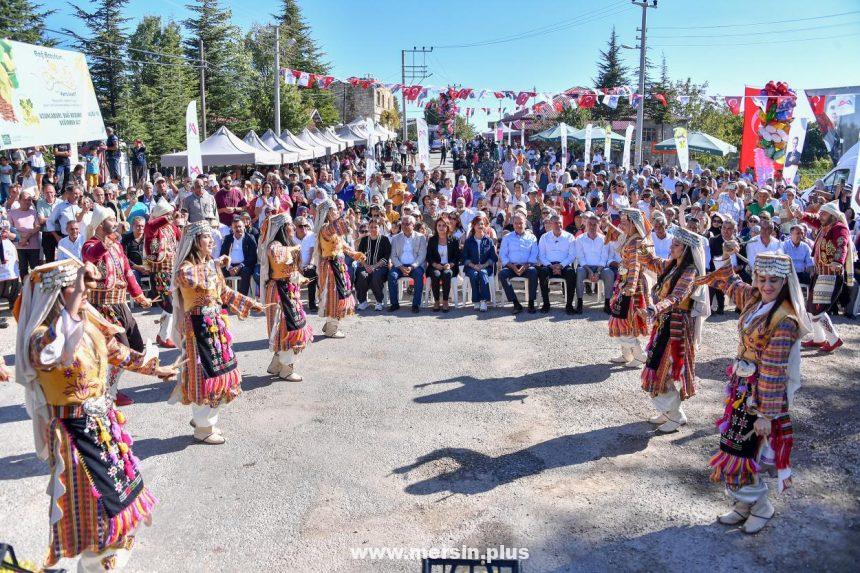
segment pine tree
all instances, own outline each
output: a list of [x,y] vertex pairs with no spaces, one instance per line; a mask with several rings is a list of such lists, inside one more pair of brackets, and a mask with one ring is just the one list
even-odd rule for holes
[[[613,26],[606,50],[600,52],[600,60],[597,64],[598,70],[597,76],[593,81],[596,88],[614,88],[629,85],[628,68],[623,64],[621,56],[621,47]],[[602,101],[595,106],[594,111],[595,116],[604,119],[613,120],[629,115],[629,105],[627,97],[622,96],[619,100],[618,106],[614,109],[602,104]]]
[[[652,84],[646,84],[645,107],[645,112],[652,121],[660,126],[660,131],[659,140],[665,139],[669,135],[666,135],[666,126],[670,124],[674,121],[675,114],[672,110],[677,106],[676,91],[669,78],[665,54],[662,54],[660,77],[658,81]],[[665,97],[666,105],[663,105],[654,95],[661,94]]]
[[0,21],[0,37],[12,40],[45,46],[54,46],[57,42],[45,36],[45,18],[56,11],[50,10],[41,11],[42,5],[26,0],[0,0],[0,13],[2,17]]
[[[195,16],[182,21],[189,35],[185,43],[186,55],[194,59],[199,59],[200,42],[202,41],[205,62],[207,130],[211,132],[221,125],[228,125],[231,130],[242,136],[248,129],[256,129],[257,123],[252,112],[251,97],[257,77],[251,63],[251,55],[246,48],[245,40],[231,21],[230,9],[222,9],[218,0],[195,0],[194,4],[186,5]],[[199,78],[196,78],[197,91],[199,92]]]
[[[330,69],[329,63],[324,61],[325,54],[318,46],[311,36],[311,29],[302,16],[301,9],[295,0],[282,0],[282,7],[280,13],[274,16],[280,24],[281,62],[282,66],[318,74],[328,74]],[[316,88],[301,88],[299,92],[303,101],[308,109],[308,114],[315,108],[321,116],[323,124],[330,125],[339,122],[339,116],[333,95],[330,91]],[[289,40],[296,41],[293,45],[289,46]],[[307,124],[309,117],[305,117],[305,124]]]
[[95,11],[89,12],[72,3],[73,13],[82,22],[81,29],[92,31],[92,36],[88,38],[73,30],[65,29],[64,31],[76,38],[75,46],[89,58],[89,67],[96,95],[106,124],[113,124],[116,120],[122,101],[123,94],[127,93],[125,87],[126,55],[125,57],[127,39],[124,25],[130,19],[122,16],[129,0],[95,0]]

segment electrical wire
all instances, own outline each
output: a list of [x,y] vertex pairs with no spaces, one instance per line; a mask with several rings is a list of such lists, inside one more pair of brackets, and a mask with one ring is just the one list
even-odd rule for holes
[[[435,49],[455,49],[488,46],[517,41],[548,33],[555,32],[615,15],[632,9],[625,1],[619,1],[599,9],[588,11],[571,18],[508,36],[482,41],[460,44],[434,46]],[[616,10],[621,6],[625,7],[621,10]]]
[[849,37],[860,38],[860,35],[854,34],[833,35],[805,38],[796,38],[781,40],[776,40],[757,42],[741,42],[716,44],[712,43],[706,44],[691,44],[687,43],[679,44],[662,44],[650,46],[655,48],[674,47],[722,47],[729,48],[739,46],[765,45],[804,42],[808,41],[827,40]]
[[[116,43],[103,40],[85,38],[71,32],[56,30],[45,28],[44,31],[65,36],[75,39],[80,42],[104,45],[104,46],[119,47]],[[199,67],[199,60],[192,60],[185,56],[174,54],[169,54],[125,46],[123,49],[144,54],[175,59],[180,59],[190,63],[195,62]]]
[[803,18],[795,18],[788,20],[734,24],[712,25],[690,26],[691,25],[679,26],[648,26],[649,30],[666,29],[682,29],[680,30],[697,29],[730,28],[735,27],[746,27],[798,22],[825,19],[860,13],[860,10]]
[[[736,37],[749,37],[752,32],[746,32],[717,34],[709,35],[700,34],[686,35],[671,34],[667,35],[655,35],[649,34],[647,39],[658,38],[674,39],[681,38],[713,38]],[[771,35],[793,32],[801,32],[847,26],[856,26],[860,30],[860,22],[854,21],[836,24],[832,24],[799,28],[775,30],[768,30],[767,33]]]

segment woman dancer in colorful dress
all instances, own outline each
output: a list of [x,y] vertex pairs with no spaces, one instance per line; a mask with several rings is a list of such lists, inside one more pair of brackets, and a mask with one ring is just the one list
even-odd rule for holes
[[697,234],[677,227],[672,230],[673,236],[669,259],[656,257],[644,244],[640,247],[639,260],[643,267],[657,274],[657,281],[652,290],[652,296],[656,303],[637,311],[641,317],[653,322],[650,340],[646,346],[647,358],[641,375],[642,389],[648,392],[658,413],[648,421],[659,426],[657,430],[662,433],[674,432],[688,421],[680,403],[695,395],[695,361],[697,324],[700,331],[702,320],[711,314],[706,286],[694,286],[694,280],[705,273],[704,238]]
[[269,217],[263,224],[258,252],[260,264],[260,281],[264,288],[264,299],[266,306],[266,317],[269,348],[274,354],[267,371],[287,381],[301,381],[303,377],[295,372],[295,359],[313,340],[313,330],[307,323],[300,292],[303,277],[300,273],[299,244],[295,237],[295,231],[288,215],[283,213]]
[[[696,285],[708,285],[721,290],[734,300],[741,313],[738,323],[740,338],[736,357],[729,371],[724,415],[717,423],[721,431],[720,449],[710,461],[713,481],[724,481],[727,494],[735,501],[732,510],[718,518],[721,523],[729,525],[744,524],[742,528],[745,533],[758,533],[776,513],[768,497],[768,488],[763,479],[763,471],[775,472],[779,493],[791,484],[790,454],[793,442],[790,410],[795,392],[800,386],[800,338],[811,330],[799,283],[790,256],[773,253],[761,253],[755,258],[753,286],[746,284],[735,274],[729,264],[696,281]],[[737,253],[738,244],[729,240],[724,247],[724,258]]]
[[160,367],[157,356],[145,356],[118,342],[115,336],[121,329],[104,318],[86,300],[89,289],[102,278],[94,264],[65,260],[36,267],[29,274],[15,309],[18,324],[15,380],[25,387],[25,404],[33,422],[35,448],[38,457],[48,462],[50,471],[49,483],[51,540],[45,566],[53,566],[59,559],[80,556],[78,572],[118,570],[127,562],[137,526],[141,523],[149,524],[151,511],[157,501],[144,485],[123,413],[116,409],[106,393],[109,366],[165,378],[175,375],[175,367]]
[[609,336],[619,340],[621,348],[621,355],[610,360],[614,363],[637,366],[645,363],[646,357],[637,338],[648,334],[648,321],[636,311],[648,307],[648,297],[647,288],[638,258],[639,247],[643,240],[650,236],[650,225],[639,209],[623,208],[618,229],[606,219],[603,220],[607,241],[620,241],[619,255],[621,260],[610,302]]
[[225,261],[212,259],[213,240],[211,226],[206,220],[187,225],[178,249],[172,283],[174,319],[174,339],[181,349],[179,382],[169,399],[170,403],[192,404],[194,439],[207,444],[222,444],[226,441],[216,426],[220,407],[236,398],[241,392],[241,376],[232,347],[232,337],[224,305],[244,319],[253,311],[261,312],[263,308],[259,303],[227,287],[220,267]]
[[347,269],[344,253],[362,263],[365,259],[365,255],[350,248],[343,237],[349,230],[346,220],[333,201],[327,199],[318,206],[315,222],[316,246],[313,254],[318,274],[320,299],[319,308],[319,316],[327,318],[323,328],[323,333],[330,338],[344,338],[345,336],[339,329],[339,323],[343,318],[354,314],[355,304],[350,277]]

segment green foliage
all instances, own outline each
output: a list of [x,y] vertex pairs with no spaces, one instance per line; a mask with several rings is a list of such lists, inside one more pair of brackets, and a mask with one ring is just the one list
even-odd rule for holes
[[808,124],[806,136],[801,157],[801,166],[812,167],[817,160],[826,159],[829,161],[830,159],[819,125],[813,122]]
[[126,82],[126,60],[125,55],[127,40],[124,24],[130,19],[123,16],[128,0],[95,0],[95,11],[89,12],[72,3],[73,14],[81,21],[80,29],[92,31],[92,37],[84,37],[74,30],[63,30],[76,38],[76,48],[87,55],[94,89],[106,124],[111,125],[115,123],[122,103],[121,98],[127,93]]
[[578,129],[580,128],[584,128],[587,123],[595,121],[597,116],[593,113],[595,109],[574,108],[576,109],[566,108],[558,117],[558,122],[563,122],[570,126]]
[[[609,88],[629,85],[628,68],[622,64],[621,49],[613,26],[606,50],[600,52],[600,59],[597,64],[598,72],[593,81],[595,87]],[[594,116],[602,119],[613,120],[628,116],[630,112],[630,106],[627,97],[621,97],[615,110],[598,102],[593,110]]]
[[45,36],[45,18],[55,12],[55,10],[41,10],[42,5],[26,0],[0,0],[0,13],[2,17],[0,21],[0,37],[12,40],[45,46],[54,46],[56,42]]
[[465,141],[473,139],[477,134],[475,127],[465,118],[458,115],[455,117],[454,132],[454,137],[463,139]]
[[401,123],[400,115],[398,110],[395,106],[395,109],[387,110],[383,110],[380,116],[380,123],[387,128],[396,131],[400,129]]
[[[251,97],[257,79],[252,66],[252,55],[246,47],[245,39],[231,22],[231,10],[221,8],[218,0],[196,0],[186,7],[195,15],[182,23],[188,34],[185,43],[186,54],[191,58],[199,59],[199,45],[202,40],[205,63],[207,129],[210,134],[219,126],[226,125],[230,130],[242,135],[247,131],[259,127],[252,112]],[[195,82],[199,93],[199,76]]]
[[[652,84],[646,83],[646,89],[644,102],[645,108],[645,114],[661,127],[659,136],[661,140],[668,136],[665,132],[666,127],[670,127],[675,120],[675,115],[672,108],[676,106],[677,98],[676,100],[677,93],[669,77],[665,55],[663,53],[662,60],[660,77],[658,81]],[[667,105],[665,106],[657,99],[652,96],[655,94],[663,94],[666,99]]]
[[[802,190],[814,186],[816,180],[823,178],[834,166],[832,161],[829,156],[825,154],[824,156],[811,161],[808,166],[801,165],[799,172],[800,179],[797,187]],[[809,134],[807,134],[807,140],[804,146],[804,150],[809,140]],[[812,127],[811,123],[808,129]]]
[[438,113],[437,108],[438,102],[438,98],[432,98],[429,103],[424,110],[424,118],[428,125],[439,125],[444,119],[442,115]]

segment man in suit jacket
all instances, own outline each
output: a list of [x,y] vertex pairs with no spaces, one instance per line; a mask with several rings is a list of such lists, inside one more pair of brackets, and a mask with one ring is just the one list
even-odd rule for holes
[[238,291],[244,295],[248,295],[251,281],[257,264],[257,243],[246,231],[245,224],[240,216],[235,216],[232,225],[232,232],[226,236],[223,240],[220,252],[221,256],[226,255],[230,257],[230,266],[222,270],[227,277],[235,276],[239,277]]
[[391,238],[391,257],[392,267],[388,276],[389,293],[391,304],[388,310],[395,311],[399,309],[399,296],[397,282],[400,278],[407,277],[412,278],[414,282],[414,288],[412,304],[412,312],[418,314],[422,300],[424,269],[427,251],[427,240],[425,236],[414,231],[415,221],[414,216],[408,215],[401,218],[401,232]]

